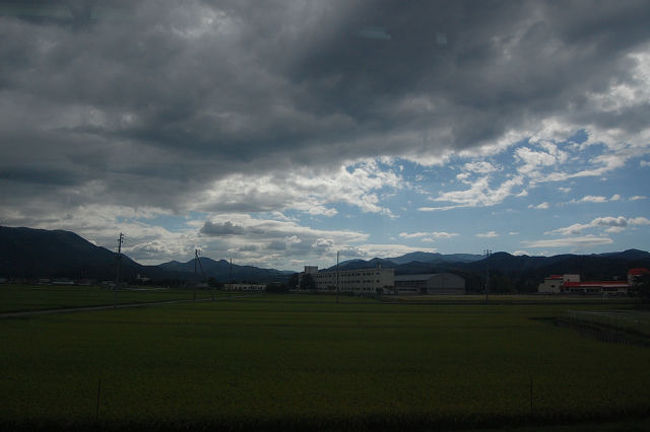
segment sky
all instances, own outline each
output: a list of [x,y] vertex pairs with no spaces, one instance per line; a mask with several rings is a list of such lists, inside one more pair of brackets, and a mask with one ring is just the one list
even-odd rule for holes
[[115,250],[120,232],[125,234],[124,252],[143,265],[192,259],[195,249],[212,259],[231,259],[237,264],[299,271],[305,265],[332,266],[339,251],[342,259],[400,256],[413,251],[480,254],[487,249],[525,255],[587,254],[650,247],[650,4],[646,1],[470,1],[258,0],[28,1],[0,0],[0,225],[71,230],[96,244]]

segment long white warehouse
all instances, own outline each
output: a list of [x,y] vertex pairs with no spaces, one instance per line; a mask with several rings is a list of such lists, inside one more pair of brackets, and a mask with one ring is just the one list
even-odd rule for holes
[[305,270],[299,275],[300,280],[307,275],[313,278],[317,291],[336,292],[338,283],[340,292],[349,292],[357,294],[372,295],[388,293],[392,292],[394,288],[394,269],[376,268],[348,270],[323,270],[319,271],[317,266],[305,266]]

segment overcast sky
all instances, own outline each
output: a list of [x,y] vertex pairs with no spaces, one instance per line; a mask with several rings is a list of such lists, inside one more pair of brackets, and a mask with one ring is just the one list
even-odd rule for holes
[[304,265],[332,266],[338,250],[347,259],[397,256],[412,251],[481,253],[484,249],[536,256],[650,248],[650,3],[643,1],[298,1],[217,0],[93,1],[0,1],[0,221],[1,225],[70,230],[114,251],[120,231],[126,233],[125,252],[143,264],[190,260],[196,247],[211,259],[233,258],[234,263],[298,270]]

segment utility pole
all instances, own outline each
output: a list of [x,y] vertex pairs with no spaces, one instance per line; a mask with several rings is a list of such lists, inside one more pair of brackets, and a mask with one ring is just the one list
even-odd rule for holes
[[337,305],[339,302],[340,283],[339,272],[339,257],[340,251],[337,251],[337,255],[336,272],[336,293],[337,291],[336,301]]
[[489,268],[489,264],[488,260],[492,253],[492,250],[487,250],[487,248],[484,252],[484,253],[486,257],[486,274],[485,295],[485,301],[486,305],[488,302],[489,291],[490,275]]
[[196,300],[196,286],[197,284],[196,279],[197,273],[198,253],[198,249],[195,249],[194,271],[195,275],[195,280],[193,284],[193,302],[197,301]]
[[114,290],[114,309],[117,305],[117,291],[119,287],[120,281],[120,276],[121,254],[121,249],[124,239],[124,234],[120,233],[118,240],[118,248],[116,260],[117,260],[116,265],[116,278]]

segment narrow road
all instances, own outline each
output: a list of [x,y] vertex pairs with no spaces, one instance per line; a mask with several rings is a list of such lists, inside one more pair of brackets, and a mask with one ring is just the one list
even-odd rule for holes
[[[26,311],[8,312],[0,313],[0,319],[7,318],[13,318],[62,313],[66,313],[103,310],[143,307],[166,304],[186,303],[197,302],[208,302],[213,300],[210,298],[203,298],[195,301],[190,299],[184,299],[160,301],[155,302],[133,303],[111,305],[86,306],[63,308]],[[236,298],[247,297],[249,295],[240,295],[236,296],[232,296],[217,298],[213,301],[223,301]]]

